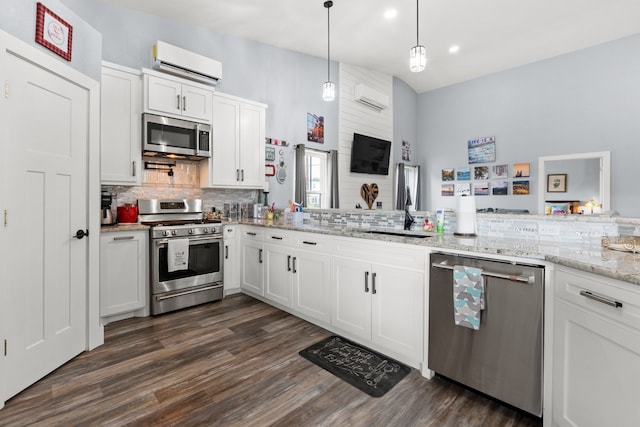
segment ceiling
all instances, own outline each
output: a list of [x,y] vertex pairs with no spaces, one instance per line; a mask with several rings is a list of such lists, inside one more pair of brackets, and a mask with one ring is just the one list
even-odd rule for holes
[[[412,0],[333,0],[331,11],[331,59],[397,76],[420,93],[609,41],[640,33],[640,0],[420,0],[419,42],[426,46],[428,59],[427,69],[420,73],[410,73],[408,65],[409,49],[416,44],[416,2]],[[107,3],[138,10],[208,28],[212,30],[324,58],[327,54],[327,12],[323,5],[324,0],[280,0],[273,2],[261,0],[102,0]],[[384,12],[394,8],[398,15],[393,19],[385,19]],[[458,54],[449,54],[449,47],[454,44],[461,46]]]

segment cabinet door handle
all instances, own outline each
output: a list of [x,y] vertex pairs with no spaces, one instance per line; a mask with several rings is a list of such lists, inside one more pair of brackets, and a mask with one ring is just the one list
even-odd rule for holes
[[376,272],[372,273],[372,294],[376,294],[377,293],[376,288]]
[[241,181],[244,182],[244,169],[242,169],[241,172]]
[[369,292],[368,282],[369,280],[369,273],[367,270],[365,273],[365,293]]
[[584,290],[579,292],[581,296],[583,296],[587,298],[610,306],[616,308],[622,308],[623,304],[621,302],[617,301],[598,295],[592,293]]
[[291,271],[291,257],[289,254],[287,257],[287,271]]
[[315,242],[307,241],[303,241],[303,244],[311,245],[315,245],[314,246],[318,244]]
[[228,245],[225,245],[225,259],[228,259],[228,253],[229,253],[228,249],[229,249]]
[[181,109],[180,100],[180,95],[177,95],[177,109],[179,110]]
[[262,256],[263,250],[261,249],[259,249],[259,263],[263,263],[263,259]]
[[236,169],[236,181],[237,181],[241,180],[239,178],[240,170],[238,169]]
[[132,240],[134,239],[134,236],[119,236],[112,239],[115,241]]
[[246,234],[251,236],[255,236],[258,235],[254,232],[246,232]]
[[136,161],[132,161],[132,176],[135,177],[136,175]]
[[186,96],[183,96],[183,111],[186,111]]
[[296,265],[297,257],[293,257],[293,272],[294,274],[297,273],[297,269]]
[[283,240],[283,237],[277,236],[271,236],[272,239],[279,240]]

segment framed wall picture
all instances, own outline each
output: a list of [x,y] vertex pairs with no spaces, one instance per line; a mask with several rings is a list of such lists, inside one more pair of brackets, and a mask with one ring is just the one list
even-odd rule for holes
[[72,49],[72,43],[73,27],[41,3],[37,2],[36,28],[35,41],[68,61],[71,61]]
[[567,174],[547,174],[547,192],[567,192]]

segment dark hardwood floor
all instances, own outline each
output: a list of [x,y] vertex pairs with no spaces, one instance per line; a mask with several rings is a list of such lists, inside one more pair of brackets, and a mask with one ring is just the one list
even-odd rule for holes
[[105,329],[105,345],[79,356],[10,400],[0,412],[0,426],[88,426],[92,425],[181,426],[521,426],[540,426],[540,421],[440,378],[427,380],[415,369],[382,398],[373,398],[299,356],[298,351],[332,334],[325,330],[244,295],[236,295],[217,302],[155,317],[129,319],[107,325]]

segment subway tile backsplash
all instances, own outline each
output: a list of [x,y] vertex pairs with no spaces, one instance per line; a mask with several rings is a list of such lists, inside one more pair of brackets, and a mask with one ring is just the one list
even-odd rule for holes
[[[518,238],[524,240],[580,242],[585,243],[599,243],[602,235],[615,236],[625,235],[634,236],[640,236],[640,220],[613,217],[583,216],[557,216],[502,214],[477,214],[477,235],[501,238]],[[386,227],[400,229],[404,227],[404,212],[400,211],[342,210],[309,210],[309,223],[313,224],[352,227]],[[411,228],[416,230],[421,229],[424,217],[436,222],[434,212],[425,212],[412,212],[415,222]],[[456,225],[456,216],[454,211],[445,211],[445,233],[454,233]]]
[[213,207],[221,211],[225,203],[251,203],[256,202],[258,197],[257,190],[225,189],[208,189],[181,187],[145,186],[102,186],[102,191],[107,191],[113,195],[112,210],[117,206],[121,206],[127,203],[135,204],[138,199],[184,199],[182,198],[194,199],[198,198],[203,199],[203,206],[206,211],[211,211]]

